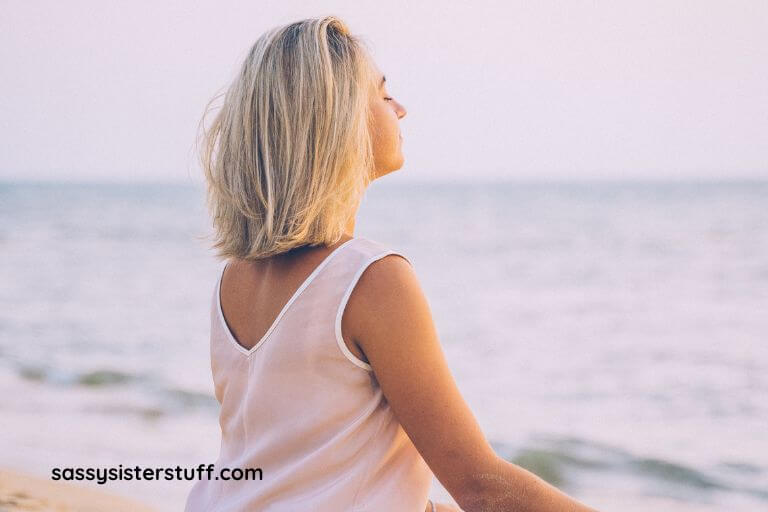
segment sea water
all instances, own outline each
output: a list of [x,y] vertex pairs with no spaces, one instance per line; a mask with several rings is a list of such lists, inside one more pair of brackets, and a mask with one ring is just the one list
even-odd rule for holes
[[[355,235],[379,241],[408,256],[422,282],[451,371],[489,441],[500,456],[531,470],[572,495],[602,510],[768,511],[768,182],[650,183],[408,183],[390,175],[370,186],[358,214]],[[192,184],[0,183],[0,465],[48,477],[53,467],[190,467],[214,462],[219,451],[218,406],[212,394],[208,340],[212,293],[222,262],[213,256],[204,190]],[[181,510],[192,481],[110,482],[100,486],[105,490],[138,497],[164,510]],[[436,481],[433,496],[451,500]]]

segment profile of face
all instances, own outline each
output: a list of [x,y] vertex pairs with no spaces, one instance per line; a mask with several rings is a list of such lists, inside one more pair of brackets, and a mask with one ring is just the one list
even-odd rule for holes
[[402,136],[400,131],[399,122],[406,114],[405,107],[388,94],[385,77],[378,68],[374,65],[378,86],[376,92],[371,98],[371,113],[373,150],[375,163],[374,179],[378,178],[401,168],[404,162],[402,151]]

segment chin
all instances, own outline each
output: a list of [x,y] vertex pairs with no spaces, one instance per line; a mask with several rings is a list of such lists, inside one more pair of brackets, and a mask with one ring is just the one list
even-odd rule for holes
[[401,159],[400,163],[392,167],[390,171],[388,172],[393,172],[401,170],[402,166],[403,168],[404,161],[402,160]]
[[399,170],[404,166],[404,159],[401,153],[397,157],[392,159],[385,165],[380,166],[376,171],[375,177],[378,178]]
[[398,158],[395,160],[395,164],[396,164],[393,169],[393,170],[397,170],[401,169],[404,164],[405,159],[403,155],[401,153]]
[[397,167],[388,167],[385,169],[381,169],[377,170],[376,174],[374,179],[377,179],[392,173],[400,169],[401,165]]

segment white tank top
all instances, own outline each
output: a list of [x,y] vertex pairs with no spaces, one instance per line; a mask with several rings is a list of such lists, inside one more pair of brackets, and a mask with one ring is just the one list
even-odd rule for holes
[[341,333],[342,313],[358,279],[369,264],[389,254],[400,254],[366,238],[353,238],[334,249],[297,289],[260,341],[250,351],[238,343],[226,323],[220,303],[221,272],[217,282],[211,308],[211,365],[216,397],[220,404],[221,447],[213,475],[223,468],[261,468],[263,480],[209,480],[204,476],[194,484],[187,499],[185,512],[267,512],[332,511],[421,512],[425,510],[433,474],[393,414],[369,364],[356,357],[344,343]]

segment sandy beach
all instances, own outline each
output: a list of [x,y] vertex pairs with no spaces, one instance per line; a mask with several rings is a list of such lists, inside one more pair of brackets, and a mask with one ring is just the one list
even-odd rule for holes
[[157,512],[156,510],[138,502],[74,484],[57,482],[24,474],[13,470],[0,469],[0,512]]

